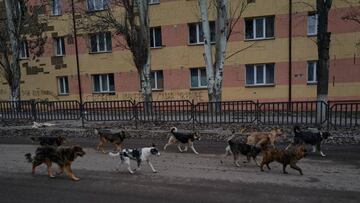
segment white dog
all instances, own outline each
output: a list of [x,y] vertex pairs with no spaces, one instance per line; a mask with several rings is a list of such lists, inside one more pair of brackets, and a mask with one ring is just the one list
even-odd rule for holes
[[140,166],[142,161],[146,161],[149,165],[154,173],[158,172],[154,169],[154,168],[152,164],[149,159],[151,155],[155,155],[160,156],[160,153],[158,149],[153,145],[152,147],[148,147],[136,149],[124,149],[120,152],[115,153],[109,152],[109,155],[112,157],[120,156],[121,161],[119,163],[117,167],[118,170],[120,166],[120,165],[124,163],[125,162],[126,163],[128,167],[128,171],[132,174],[136,171],[132,170],[130,164],[130,160],[134,160],[137,161],[137,165],[138,167],[136,170],[140,170]]

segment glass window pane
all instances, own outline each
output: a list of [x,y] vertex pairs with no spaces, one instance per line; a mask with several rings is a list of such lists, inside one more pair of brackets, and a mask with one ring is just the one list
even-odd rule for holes
[[109,91],[115,91],[114,76],[114,74],[110,74],[108,75],[109,85]]
[[65,55],[65,43],[64,38],[61,38],[61,42],[62,46],[61,45],[62,49],[61,52],[62,50],[62,55]]
[[150,47],[155,47],[154,42],[154,28],[150,28]]
[[198,69],[190,69],[191,73],[191,87],[198,87]]
[[158,71],[157,74],[157,88],[159,89],[163,89],[163,85],[164,87],[163,82],[164,84],[163,75],[163,71]]
[[95,7],[94,2],[94,0],[87,0],[88,9],[89,11],[93,11],[94,9],[94,5]]
[[97,52],[98,51],[97,48],[97,40],[96,35],[91,35],[90,39],[91,47],[91,52]]
[[65,86],[64,84],[65,88],[65,92],[63,93],[69,93],[69,88],[68,79],[69,78],[65,77],[64,78]]
[[274,17],[267,17],[266,20],[266,37],[274,37]]
[[254,84],[254,66],[250,65],[247,65],[246,68],[246,84],[250,85]]
[[151,72],[150,76],[151,80],[151,88],[154,89],[156,88],[155,83],[156,82],[155,79],[155,75],[156,73],[155,72]]
[[210,29],[211,42],[215,42],[215,37],[216,33],[215,26],[215,21],[214,23],[213,21],[209,23]]
[[96,92],[100,92],[100,82],[99,75],[94,75],[93,77],[93,81],[94,91]]
[[258,65],[260,66],[256,66],[256,84],[263,84],[264,82],[264,69],[263,65]]
[[102,0],[94,0],[95,2],[95,8],[96,10],[100,10],[104,8],[103,7]]
[[201,75],[201,84],[199,85],[203,86],[207,86],[207,83],[206,70],[207,69],[204,68],[200,69]]
[[198,29],[199,41],[197,42],[204,42],[204,35],[202,25],[201,23],[198,23]]
[[100,33],[99,35],[98,33],[98,39],[99,47],[99,51],[105,51],[105,38],[104,33]]
[[266,67],[266,84],[274,84],[274,64],[267,64]]
[[101,91],[109,91],[108,80],[108,75],[101,75],[101,84],[102,88]]
[[262,18],[260,19],[255,19],[256,29],[256,38],[263,38],[264,36],[264,19]]
[[112,49],[112,43],[111,34],[112,33],[108,32],[106,34],[106,51],[111,51]]
[[59,90],[61,94],[65,92],[64,88],[64,84],[63,77],[59,77],[58,80],[60,90],[59,88]]
[[314,14],[310,15],[308,17],[308,34],[316,34],[317,32],[316,22],[317,18],[316,20],[316,15]]
[[189,24],[189,42],[190,44],[197,43],[197,39],[196,26],[195,24]]
[[159,27],[155,29],[155,46],[157,47],[161,47],[162,45],[162,41],[161,28]]
[[314,63],[312,62],[308,62],[308,81],[310,82],[314,81],[315,76],[314,73]]
[[254,38],[253,27],[253,19],[249,19],[245,20],[245,38],[248,39],[252,39]]

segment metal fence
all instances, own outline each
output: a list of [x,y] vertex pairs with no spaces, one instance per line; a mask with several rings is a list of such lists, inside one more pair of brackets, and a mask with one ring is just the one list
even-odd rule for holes
[[61,120],[77,120],[82,119],[86,121],[130,121],[153,122],[157,121],[166,122],[184,122],[204,124],[245,123],[274,124],[279,125],[308,124],[321,124],[335,126],[360,126],[360,100],[346,101],[329,101],[328,103],[317,101],[270,102],[240,101],[208,102],[200,102],[195,104],[193,101],[185,100],[142,102],[137,103],[129,100],[122,100],[120,101],[94,101],[81,104],[77,101],[21,101],[17,102],[5,101],[0,101],[0,119],[29,119],[38,121]]

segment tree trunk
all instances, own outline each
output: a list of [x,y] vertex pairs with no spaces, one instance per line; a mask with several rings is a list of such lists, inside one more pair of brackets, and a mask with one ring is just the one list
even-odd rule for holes
[[20,99],[20,79],[21,75],[19,63],[19,44],[18,40],[15,35],[16,31],[15,29],[14,20],[13,9],[14,9],[18,8],[13,5],[14,2],[11,0],[5,0],[6,17],[7,31],[9,35],[12,54],[12,55],[10,66],[11,74],[12,77],[7,78],[11,93],[11,101],[19,101]]
[[222,86],[223,76],[224,66],[226,54],[227,41],[228,27],[228,15],[227,13],[228,9],[227,0],[217,0],[217,10],[216,33],[216,42],[215,65],[215,83],[213,93],[214,91],[214,100],[217,102],[221,102],[222,98]]
[[328,99],[328,93],[329,71],[329,50],[331,38],[331,34],[328,30],[328,14],[332,4],[332,0],[317,0],[318,22],[318,29],[317,40],[318,52],[317,75],[317,100],[322,103],[318,103],[317,114],[317,121],[320,122],[325,118],[326,114],[326,108],[323,106],[327,103]]
[[[150,69],[150,62],[145,64],[144,65],[141,72],[140,73],[141,86],[141,90],[143,97],[143,101],[146,102],[151,102],[152,100],[152,90],[151,86]],[[148,60],[150,60],[150,57],[148,57]]]
[[215,81],[214,80],[214,69],[212,55],[211,44],[210,25],[209,27],[208,12],[207,1],[205,0],[199,0],[198,2],[199,4],[202,22],[202,25],[204,37],[204,52],[205,50],[204,56],[206,71],[208,95],[208,100],[211,102],[215,101],[214,88]]

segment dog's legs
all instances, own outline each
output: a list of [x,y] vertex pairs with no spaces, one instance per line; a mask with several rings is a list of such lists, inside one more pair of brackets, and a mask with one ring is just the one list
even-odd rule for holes
[[312,152],[316,152],[316,148],[315,145],[312,145]]
[[321,147],[321,143],[319,143],[316,145],[317,151],[319,151],[322,157],[323,157],[327,156],[322,152]]
[[258,161],[254,155],[253,158],[253,159],[257,166],[261,166],[260,165],[258,162]]
[[73,173],[71,169],[71,166],[68,164],[64,166],[64,169],[66,173],[72,180],[77,181],[81,179],[77,177],[73,174]]
[[42,162],[34,160],[32,166],[32,175],[35,175],[35,171],[36,167],[42,164]]
[[265,162],[263,159],[260,165],[260,170],[263,171],[264,171],[263,167],[265,164],[269,165],[266,163]]
[[193,143],[189,143],[189,145],[193,152],[198,155],[199,154],[195,149],[193,145]]
[[294,143],[290,143],[285,149],[286,150],[288,150],[293,144]]
[[249,163],[251,158],[251,156],[249,155],[245,156],[247,157],[247,161],[243,161],[243,163]]
[[299,171],[300,175],[303,175],[301,168],[296,165],[295,163],[291,163],[290,166],[292,168],[298,171]]
[[284,174],[288,174],[288,172],[286,172],[286,170],[287,164],[283,164],[283,172]]
[[118,143],[120,144],[115,144],[116,148],[116,151],[121,152],[122,148],[122,143]]
[[168,142],[166,145],[165,143],[164,150],[165,151],[167,147],[172,143]]
[[123,161],[127,164],[128,168],[128,171],[132,174],[134,174],[134,171],[131,169],[130,160],[128,157],[124,157],[125,161]]
[[240,166],[238,162],[238,154],[234,153],[234,163],[237,167],[241,167]]
[[182,152],[184,151],[181,149],[181,145],[179,143],[177,146],[179,151]]
[[153,173],[157,173],[157,172],[154,168],[151,162],[149,161],[151,160],[146,160],[151,169],[152,169]]
[[188,146],[185,146],[183,151],[186,152],[188,150]]
[[270,169],[271,171],[271,169],[268,162],[267,164],[266,164],[266,165],[269,171]]
[[224,157],[226,157],[232,155],[232,152],[230,146],[229,145],[225,148],[225,152]]
[[47,169],[48,175],[50,178],[54,178],[56,176],[53,175],[51,170],[52,162],[48,160],[46,160],[45,163],[47,165]]

